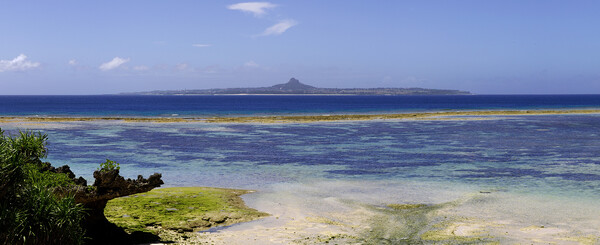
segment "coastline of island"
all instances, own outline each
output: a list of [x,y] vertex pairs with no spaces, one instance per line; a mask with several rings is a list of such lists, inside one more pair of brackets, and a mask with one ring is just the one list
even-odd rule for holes
[[445,89],[408,88],[320,88],[304,84],[292,77],[287,83],[278,84],[268,87],[229,88],[171,90],[161,90],[142,92],[121,93],[120,95],[172,95],[176,96],[191,95],[298,95],[330,96],[343,95],[355,96],[360,95],[375,95],[379,96],[402,95],[471,95],[472,93],[468,91]]

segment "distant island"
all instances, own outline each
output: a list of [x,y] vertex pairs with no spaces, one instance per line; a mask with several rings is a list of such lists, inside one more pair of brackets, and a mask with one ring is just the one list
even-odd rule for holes
[[319,88],[304,84],[292,77],[287,83],[274,85],[269,87],[241,88],[209,89],[177,90],[164,90],[145,92],[121,93],[128,95],[470,95],[471,93],[467,91],[435,89],[415,88]]

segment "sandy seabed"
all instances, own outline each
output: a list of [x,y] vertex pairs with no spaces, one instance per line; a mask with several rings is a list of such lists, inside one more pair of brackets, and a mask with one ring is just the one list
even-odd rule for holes
[[[267,190],[246,195],[244,199],[249,206],[273,215],[266,218],[219,229],[212,232],[196,233],[180,243],[187,244],[599,244],[600,221],[597,217],[600,210],[595,203],[583,202],[579,200],[559,200],[542,196],[509,193],[501,190],[478,190],[468,186],[446,185],[441,183],[360,181],[319,181],[310,183],[290,183],[278,184]],[[390,208],[388,204],[426,204],[397,209]]]

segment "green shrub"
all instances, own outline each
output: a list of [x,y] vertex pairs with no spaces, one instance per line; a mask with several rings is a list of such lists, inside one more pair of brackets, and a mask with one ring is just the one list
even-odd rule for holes
[[45,171],[40,159],[46,157],[47,151],[46,145],[47,135],[39,133],[21,132],[15,137],[5,136],[4,132],[0,129],[0,178],[2,182],[0,186],[0,244],[83,244],[84,231],[81,227],[81,222],[85,214],[83,207],[75,203],[73,196],[58,196],[52,191],[56,188],[75,184],[66,174]]
[[106,171],[119,170],[120,168],[120,164],[115,162],[108,159],[106,159],[106,162],[100,164],[100,167],[96,170],[101,171]]
[[19,137],[10,137],[6,138],[10,143],[11,147],[26,161],[35,161],[46,157],[47,153],[46,142],[48,136],[44,134],[25,131],[19,131]]

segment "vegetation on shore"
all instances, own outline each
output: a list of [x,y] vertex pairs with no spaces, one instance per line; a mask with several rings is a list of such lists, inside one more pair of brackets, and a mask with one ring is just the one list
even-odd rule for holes
[[163,183],[160,174],[155,174],[146,179],[140,176],[135,180],[125,179],[119,175],[119,164],[107,159],[94,173],[95,183],[89,187],[85,179],[76,177],[67,165],[56,168],[49,163],[41,160],[47,156],[47,134],[20,131],[17,136],[5,136],[4,131],[0,130],[0,200],[0,244],[129,244],[133,241],[139,240],[140,236],[129,235],[119,228],[107,221],[103,212],[107,201],[116,197],[148,191]]
[[251,192],[246,190],[227,189],[203,187],[174,187],[170,188],[155,189],[149,192],[115,199],[108,202],[105,210],[105,214],[108,220],[123,228],[130,233],[138,231],[158,234],[163,241],[174,241],[183,242],[186,238],[193,237],[195,232],[219,226],[227,226],[232,224],[254,220],[269,215],[246,206],[239,196]]
[[417,120],[446,119],[459,116],[509,116],[532,115],[551,115],[574,114],[600,114],[600,109],[582,109],[562,110],[558,109],[556,110],[493,110],[471,111],[453,111],[431,112],[407,113],[383,114],[350,114],[328,115],[306,115],[274,116],[250,116],[228,117],[12,117],[10,116],[0,117],[0,123],[21,122],[68,122],[91,121],[98,121],[102,120],[109,121],[140,122],[163,123],[198,122],[213,123],[304,123],[317,122],[340,121],[390,120],[394,119]]
[[0,243],[5,244],[83,244],[85,231],[80,225],[85,216],[85,211],[82,205],[76,203],[73,195],[61,195],[56,190],[68,188],[75,185],[72,179],[64,173],[59,173],[48,171],[48,164],[44,163],[39,159],[46,157],[47,151],[45,147],[47,136],[39,133],[22,132],[16,137],[5,136],[4,132],[0,129],[0,178],[2,182],[0,186]]

